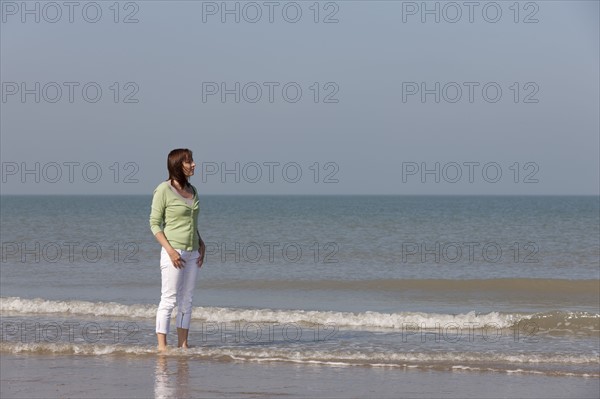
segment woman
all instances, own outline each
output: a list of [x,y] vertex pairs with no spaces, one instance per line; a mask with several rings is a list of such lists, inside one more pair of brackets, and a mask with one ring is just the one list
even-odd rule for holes
[[150,218],[150,227],[157,240],[162,245],[160,264],[162,281],[161,298],[156,317],[156,329],[159,351],[165,351],[166,349],[172,311],[177,304],[178,308],[176,320],[178,337],[178,347],[188,348],[187,341],[191,316],[193,293],[198,270],[204,262],[205,246],[198,232],[197,221],[199,210],[199,203],[196,189],[189,183],[189,179],[194,173],[195,164],[190,149],[175,149],[169,153],[167,163],[169,178],[154,190]]

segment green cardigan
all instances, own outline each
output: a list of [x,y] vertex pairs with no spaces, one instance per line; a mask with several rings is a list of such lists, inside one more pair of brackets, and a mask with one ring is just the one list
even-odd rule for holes
[[149,222],[151,230],[154,235],[161,231],[163,231],[167,239],[173,248],[182,250],[191,251],[198,250],[199,246],[198,225],[199,203],[196,189],[192,186],[194,191],[193,204],[191,207],[177,194],[173,192],[168,181],[164,181],[154,191]]

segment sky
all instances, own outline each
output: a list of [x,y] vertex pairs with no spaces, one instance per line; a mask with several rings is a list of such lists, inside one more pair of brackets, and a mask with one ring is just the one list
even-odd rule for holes
[[439,195],[598,195],[600,190],[599,1],[455,1],[283,1],[231,2],[173,1],[19,2],[1,0],[0,39],[0,153],[2,169],[1,194],[148,194],[167,177],[166,157],[173,148],[191,148],[197,167],[191,181],[202,194],[285,194],[304,195],[362,194]]

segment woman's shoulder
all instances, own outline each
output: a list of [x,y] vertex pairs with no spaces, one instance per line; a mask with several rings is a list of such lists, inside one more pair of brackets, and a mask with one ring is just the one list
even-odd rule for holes
[[163,181],[154,189],[154,193],[160,192],[165,190],[169,188],[169,184],[168,181]]

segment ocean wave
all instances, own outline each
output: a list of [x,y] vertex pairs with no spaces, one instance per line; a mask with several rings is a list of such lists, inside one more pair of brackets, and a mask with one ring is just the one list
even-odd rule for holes
[[[279,362],[344,366],[399,367],[407,368],[416,367],[423,367],[453,370],[501,371],[508,372],[534,372],[546,374],[560,374],[592,376],[596,377],[600,375],[592,373],[600,363],[598,356],[593,354],[553,354],[464,352],[382,352],[327,350],[304,350],[300,351],[296,348],[283,349],[279,348],[239,348],[202,346],[185,349],[170,348],[163,354],[169,356],[183,356],[218,361]],[[109,344],[61,343],[41,343],[0,342],[0,352],[12,354],[41,354],[88,355],[116,355],[153,356],[159,353],[154,345],[136,345],[132,346]]]
[[[554,311],[539,313],[513,313],[499,312],[481,313],[471,312],[459,314],[446,314],[415,312],[384,313],[371,311],[359,312],[259,309],[230,308],[220,307],[193,307],[192,320],[206,322],[225,322],[276,323],[280,324],[295,323],[311,325],[332,325],[367,329],[408,329],[433,330],[449,326],[466,327],[480,329],[489,327],[500,328],[512,328],[517,326],[525,332],[554,332],[596,334],[600,331],[600,313]],[[128,305],[112,302],[95,302],[71,300],[62,301],[42,299],[30,299],[15,297],[2,297],[0,301],[0,310],[3,316],[35,314],[74,315],[82,315],[100,317],[125,317],[131,319],[153,319],[156,315],[156,305],[140,304]]]

